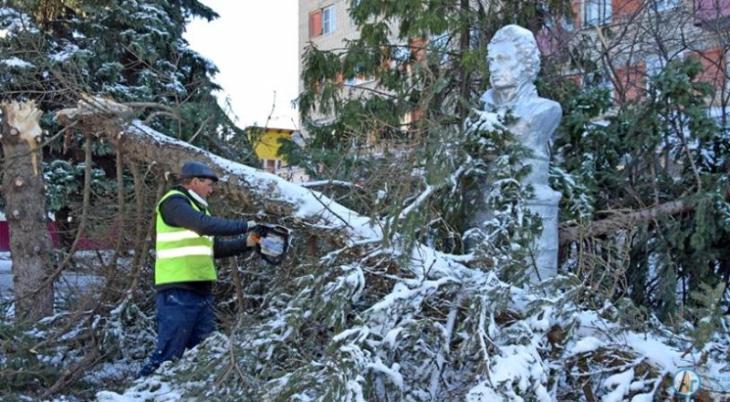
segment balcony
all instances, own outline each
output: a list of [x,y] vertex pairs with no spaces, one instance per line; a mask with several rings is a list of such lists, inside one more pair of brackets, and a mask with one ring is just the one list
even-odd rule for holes
[[716,31],[730,29],[730,0],[693,0],[694,21],[694,25],[704,29]]

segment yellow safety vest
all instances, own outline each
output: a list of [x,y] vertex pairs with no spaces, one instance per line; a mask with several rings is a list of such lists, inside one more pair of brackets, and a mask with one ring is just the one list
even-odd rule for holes
[[[195,232],[182,227],[171,226],[165,223],[161,216],[160,205],[169,197],[175,195],[183,195],[190,203],[195,210],[201,212],[200,208],[185,193],[178,190],[171,190],[157,203],[156,235],[155,285],[172,283],[198,281],[215,281],[217,276],[213,260],[213,236],[200,236]],[[211,214],[205,210],[206,216]]]

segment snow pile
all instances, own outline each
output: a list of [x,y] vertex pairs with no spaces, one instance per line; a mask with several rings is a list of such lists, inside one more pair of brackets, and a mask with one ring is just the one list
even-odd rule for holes
[[123,395],[110,391],[101,391],[96,394],[96,402],[125,402],[144,401],[167,402],[184,400],[183,395],[180,391],[174,389],[168,384],[164,382],[154,381],[150,381],[149,386],[149,390],[139,391],[133,391],[127,392]]
[[11,57],[9,58],[0,60],[0,63],[8,67],[12,67],[20,69],[30,68],[34,68],[35,66],[33,64],[21,59],[17,57]]
[[5,39],[24,31],[33,32],[39,31],[35,27],[30,16],[20,12],[14,8],[4,7],[0,7],[0,39]]
[[50,60],[56,63],[62,63],[66,62],[70,59],[81,50],[77,45],[71,43],[67,43],[63,48],[56,52],[49,55]]
[[[708,349],[722,347],[719,340],[707,346],[706,351],[691,351],[690,340],[673,337],[657,323],[658,329],[643,333],[628,330],[615,321],[616,308],[608,302],[600,310],[586,310],[573,303],[564,286],[568,278],[560,277],[538,289],[514,287],[499,280],[495,273],[473,270],[442,257],[410,263],[409,273],[429,273],[425,275],[389,277],[387,267],[350,264],[298,278],[292,297],[281,296],[253,325],[233,333],[230,339],[220,335],[207,340],[202,348],[189,352],[181,362],[164,366],[157,375],[127,391],[123,401],[145,396],[161,382],[178,401],[192,396],[239,394],[252,400],[415,400],[512,401],[530,399],[542,401],[579,400],[591,391],[592,397],[606,401],[641,401],[673,393],[665,380],[679,368],[691,367],[705,374],[699,362]],[[210,390],[205,379],[229,370],[241,370],[243,377],[230,378],[219,390]],[[724,362],[714,361],[706,367],[720,368]],[[207,368],[198,374],[189,374],[200,370],[202,360]],[[383,288],[379,281],[384,280],[392,285]],[[450,265],[457,268],[427,270]],[[553,340],[554,333],[563,334]]]

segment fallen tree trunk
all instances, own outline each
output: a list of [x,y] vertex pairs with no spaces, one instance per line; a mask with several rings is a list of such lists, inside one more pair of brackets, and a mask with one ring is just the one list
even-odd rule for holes
[[637,224],[645,223],[665,217],[693,210],[695,207],[695,203],[687,199],[681,199],[661,204],[657,206],[614,216],[604,219],[590,222],[586,225],[573,225],[560,227],[560,245],[565,245],[586,237],[592,237],[605,235],[622,230]]
[[276,176],[245,165],[222,158],[185,142],[169,137],[154,130],[137,120],[129,120],[133,115],[132,108],[106,99],[84,97],[78,102],[77,107],[59,111],[55,118],[64,125],[76,124],[124,149],[126,157],[131,160],[156,166],[165,173],[177,172],[186,161],[195,160],[208,164],[221,179],[215,191],[245,209],[255,211],[262,210],[277,217],[294,217],[312,224],[323,225],[332,230],[344,230],[349,232],[347,237],[354,241],[381,237],[378,227],[369,225],[370,220],[315,191],[307,189]]
[[[369,225],[350,225],[351,220],[367,222],[368,218],[348,209],[319,193],[289,182],[276,176],[245,165],[229,161],[185,142],[169,137],[154,130],[137,120],[128,121],[133,111],[127,106],[103,99],[86,97],[80,100],[76,108],[60,110],[57,114],[57,120],[66,126],[73,123],[91,128],[100,136],[107,139],[117,146],[123,145],[126,156],[132,160],[155,165],[165,172],[177,172],[187,160],[198,160],[210,165],[221,178],[217,190],[232,201],[247,209],[263,210],[278,217],[291,216],[313,223],[325,225],[331,229],[352,229]],[[692,210],[696,206],[690,199],[680,199],[653,207],[614,216],[584,225],[563,225],[559,232],[561,246],[586,237],[601,236],[624,229],[633,225]],[[381,232],[376,228],[367,233],[353,233],[356,239],[379,237]]]

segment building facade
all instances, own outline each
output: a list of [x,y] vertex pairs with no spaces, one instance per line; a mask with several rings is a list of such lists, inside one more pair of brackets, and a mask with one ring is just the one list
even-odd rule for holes
[[[304,91],[304,84],[302,80],[303,64],[306,49],[311,46],[321,50],[336,52],[340,50],[344,51],[347,45],[347,41],[359,39],[359,30],[349,15],[349,10],[352,0],[299,0],[299,28],[298,32],[299,42],[299,92]],[[338,80],[342,90],[342,94],[346,97],[368,96],[369,92],[377,87],[377,83],[372,77],[361,76],[347,79],[342,77]],[[311,117],[314,123],[329,121],[333,116],[315,113]],[[396,44],[397,28],[391,22],[391,41]],[[302,132],[306,136],[306,126],[300,122],[299,127],[302,127]]]
[[292,141],[299,146],[304,146],[300,132],[295,130],[278,128],[264,127],[248,127],[247,132],[255,153],[262,163],[261,168],[270,173],[275,174],[287,180],[297,183],[308,181],[309,178],[304,170],[297,166],[288,165],[286,158],[280,154],[281,140],[288,140]]
[[[565,76],[581,85],[601,85],[611,89],[616,104],[637,100],[645,94],[651,77],[661,71],[668,62],[681,58],[696,57],[703,67],[700,79],[711,84],[715,89],[715,94],[708,102],[709,112],[715,115],[725,114],[730,98],[727,70],[730,44],[730,0],[571,0],[572,18],[548,26],[536,36],[543,55],[549,57],[562,49],[564,54],[578,50],[598,67],[596,72],[586,72],[564,59]],[[351,0],[299,0],[299,72],[301,78],[303,57],[307,47],[311,45],[323,50],[345,49],[346,41],[358,38],[358,32],[348,13]],[[344,89],[355,95],[358,87],[378,85],[363,79],[355,83],[343,82]],[[405,125],[418,118],[418,111],[404,117]],[[329,116],[315,114],[314,121],[326,121]],[[303,91],[303,83],[300,77],[299,90]]]
[[[725,109],[728,103],[728,75],[727,64],[730,47],[730,0],[573,0],[572,7],[574,16],[572,20],[548,27],[540,33],[538,42],[544,55],[549,56],[558,52],[561,45],[567,45],[576,48],[594,61],[599,71],[598,85],[603,85],[611,89],[616,104],[637,100],[644,95],[651,78],[664,68],[670,61],[690,57],[696,57],[703,69],[699,79],[713,85],[716,94],[707,102],[711,114]],[[580,84],[597,85],[595,81],[590,83],[591,74],[567,68],[566,72],[569,77]]]
[[[350,0],[299,0],[299,25],[298,29],[299,47],[299,76],[301,77],[303,69],[302,62],[305,50],[310,44],[324,50],[331,50],[344,48],[346,40],[358,39],[359,33],[355,25],[350,18],[348,12]],[[299,84],[299,91],[302,92],[304,88],[300,77]]]

